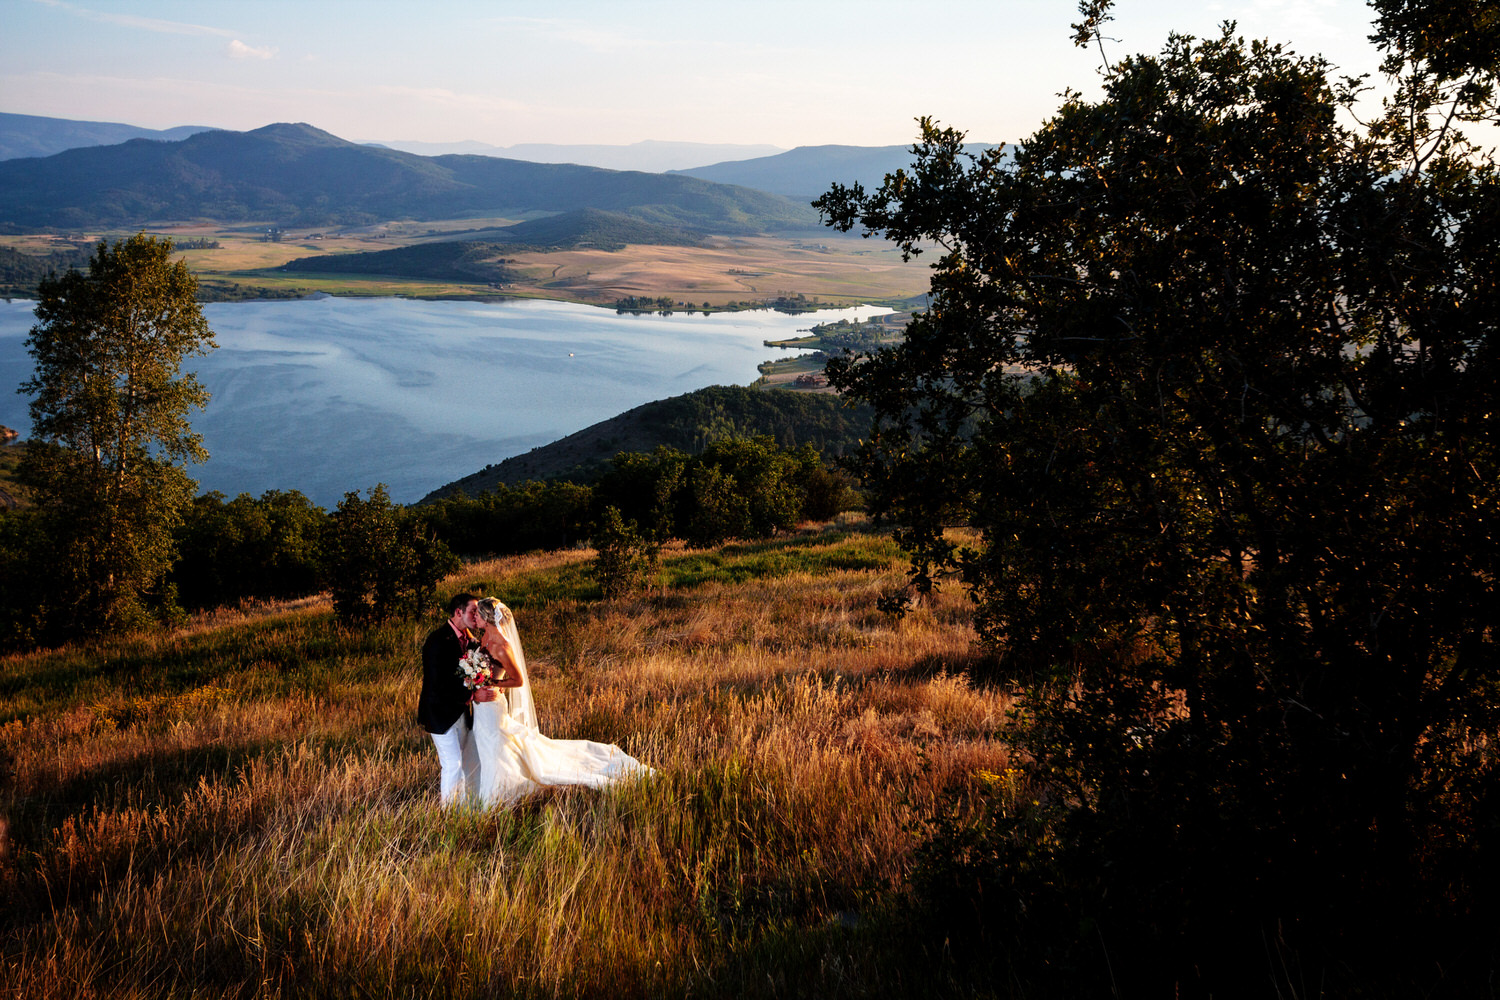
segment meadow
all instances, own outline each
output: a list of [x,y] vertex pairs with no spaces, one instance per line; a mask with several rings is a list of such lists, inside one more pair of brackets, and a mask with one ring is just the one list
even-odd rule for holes
[[917,948],[908,935],[907,882],[932,824],[961,814],[975,786],[1017,795],[1003,734],[1011,697],[985,683],[966,598],[955,590],[895,621],[875,604],[904,581],[905,559],[889,537],[856,522],[715,549],[668,548],[650,593],[606,602],[589,573],[591,550],[566,550],[467,564],[440,589],[496,593],[516,610],[545,733],[617,743],[659,774],[611,793],[552,789],[511,810],[441,809],[435,752],[413,721],[421,641],[442,615],[352,633],[337,628],[325,599],[211,612],[171,636],[111,641],[0,660],[0,880],[4,994],[20,996],[846,996],[944,993],[942,955]]

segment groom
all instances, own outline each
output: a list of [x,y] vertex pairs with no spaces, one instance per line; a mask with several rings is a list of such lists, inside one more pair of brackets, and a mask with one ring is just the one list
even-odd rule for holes
[[432,736],[441,765],[440,797],[443,804],[456,804],[474,795],[478,786],[479,765],[476,749],[471,738],[471,699],[484,701],[494,697],[494,692],[482,689],[471,695],[459,672],[459,661],[474,643],[469,629],[480,629],[477,598],[463,592],[453,596],[448,603],[450,618],[427,636],[422,649],[423,681],[418,706],[417,721]]

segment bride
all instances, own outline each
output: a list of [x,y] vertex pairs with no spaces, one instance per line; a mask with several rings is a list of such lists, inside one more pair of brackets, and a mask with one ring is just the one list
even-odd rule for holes
[[475,698],[472,735],[479,759],[479,798],[483,805],[510,804],[531,792],[548,785],[584,785],[598,789],[626,780],[655,773],[615,746],[584,740],[551,739],[539,731],[520,640],[511,611],[495,597],[480,600],[477,610],[483,625],[481,646],[508,675],[498,682],[494,700]]

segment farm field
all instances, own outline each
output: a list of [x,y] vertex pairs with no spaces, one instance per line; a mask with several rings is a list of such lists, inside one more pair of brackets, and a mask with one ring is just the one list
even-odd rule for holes
[[[441,222],[391,223],[349,230],[285,231],[279,243],[264,239],[264,227],[237,227],[231,231],[206,224],[154,225],[149,231],[178,241],[203,240],[219,243],[217,248],[181,250],[184,260],[207,287],[238,286],[281,294],[327,294],[451,298],[534,297],[606,305],[631,296],[666,297],[696,308],[721,308],[731,304],[799,294],[826,304],[893,303],[924,292],[929,280],[926,260],[905,261],[889,245],[836,234],[813,238],[716,237],[699,247],[631,245],[617,251],[590,249],[501,252],[516,279],[504,285],[421,279],[396,275],[282,273],[280,266],[299,257],[388,250],[439,239],[459,239],[516,222],[512,219],[464,219]],[[33,254],[132,234],[110,232],[71,236],[0,236],[0,244]]]

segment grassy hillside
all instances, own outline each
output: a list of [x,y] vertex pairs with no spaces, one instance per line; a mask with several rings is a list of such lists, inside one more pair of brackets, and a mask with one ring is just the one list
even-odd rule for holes
[[625,214],[594,209],[584,209],[519,223],[494,234],[503,241],[533,249],[570,249],[587,246],[605,250],[621,249],[628,245],[677,246],[700,246],[703,242],[701,238],[678,227],[654,224]]
[[904,577],[900,553],[880,534],[821,532],[755,545],[669,553],[652,599],[602,603],[585,570],[589,552],[554,553],[467,566],[443,586],[497,592],[517,611],[545,733],[615,742],[660,771],[656,779],[610,794],[574,789],[545,793],[510,811],[446,812],[437,807],[437,755],[413,721],[420,640],[440,616],[358,633],[338,632],[325,603],[205,618],[174,636],[0,659],[0,894],[0,991],[37,1000],[95,995],[597,997],[954,995],[941,943],[914,933],[900,906],[930,823],[969,815],[976,793],[1018,795],[1000,738],[1010,698],[985,684],[964,599],[954,594],[896,624],[875,610],[876,599]]
[[568,479],[581,482],[591,481],[606,469],[613,456],[621,451],[648,452],[662,444],[694,455],[716,439],[770,434],[784,448],[811,444],[828,459],[852,452],[871,427],[872,412],[868,407],[847,405],[836,396],[760,390],[734,386],[714,386],[676,397],[650,402],[552,443],[508,459],[436,489],[424,499],[435,499],[461,491],[472,497],[503,482],[512,485],[532,479]]
[[300,274],[386,275],[446,281],[475,282],[502,282],[510,280],[513,275],[497,258],[508,249],[504,244],[479,241],[451,241],[420,244],[388,250],[297,258],[283,265],[279,270]]

